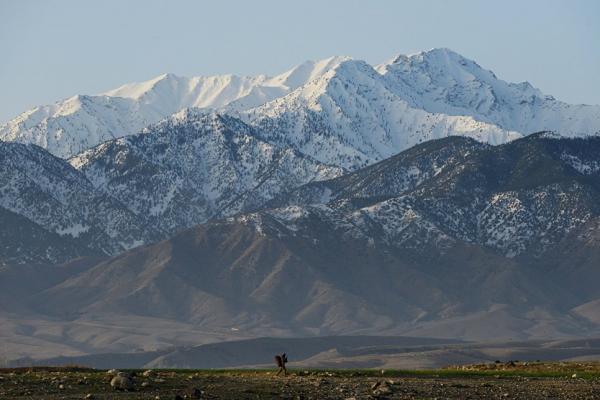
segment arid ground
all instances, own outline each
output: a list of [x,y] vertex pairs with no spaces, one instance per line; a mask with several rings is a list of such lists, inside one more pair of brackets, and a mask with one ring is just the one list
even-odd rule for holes
[[127,391],[111,388],[111,379],[120,372],[70,367],[60,368],[24,368],[0,370],[0,398],[5,399],[211,399],[436,399],[474,399],[479,398],[496,399],[591,399],[600,398],[600,364],[579,362],[566,363],[514,362],[483,364],[422,371],[374,370],[290,370],[287,376],[276,376],[273,370],[133,370],[121,371],[121,376],[132,376],[132,387]]

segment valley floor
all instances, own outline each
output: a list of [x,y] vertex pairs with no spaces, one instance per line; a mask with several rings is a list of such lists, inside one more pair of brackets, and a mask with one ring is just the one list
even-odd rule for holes
[[600,398],[600,363],[511,363],[485,364],[435,370],[417,371],[381,370],[293,370],[286,376],[275,376],[274,371],[260,370],[159,370],[144,373],[140,370],[128,371],[134,375],[134,390],[125,392],[112,390],[110,386],[111,375],[105,371],[79,368],[28,368],[0,370],[0,399],[175,399],[179,398],[228,399],[426,399],[440,398],[461,399],[467,398],[588,399]]

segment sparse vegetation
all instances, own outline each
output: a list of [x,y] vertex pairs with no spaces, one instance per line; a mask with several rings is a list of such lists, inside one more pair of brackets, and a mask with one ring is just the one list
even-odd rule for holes
[[[0,369],[0,398],[23,399],[162,399],[188,398],[223,399],[353,399],[453,398],[556,398],[579,399],[594,398],[600,395],[600,363],[575,363],[511,362],[457,366],[434,370],[383,370],[361,369],[328,370],[314,369],[290,369],[287,377],[276,376],[274,370],[191,370],[179,369],[146,371],[138,370],[110,371],[89,369],[75,366],[63,367]],[[110,382],[120,371],[122,375],[133,376],[134,387],[130,391],[111,388]]]

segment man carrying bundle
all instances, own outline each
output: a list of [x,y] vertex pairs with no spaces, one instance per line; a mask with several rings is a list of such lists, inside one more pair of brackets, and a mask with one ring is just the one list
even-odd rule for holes
[[287,373],[287,371],[285,365],[286,364],[288,360],[287,359],[286,353],[283,353],[283,354],[275,356],[275,361],[279,369],[276,375],[279,376],[282,371],[284,375],[284,377]]

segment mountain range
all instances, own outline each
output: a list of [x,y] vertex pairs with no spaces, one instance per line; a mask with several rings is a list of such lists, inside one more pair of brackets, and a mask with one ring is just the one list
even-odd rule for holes
[[450,135],[465,135],[496,144],[538,131],[553,130],[570,137],[600,133],[599,106],[570,105],[543,94],[526,82],[515,84],[504,82],[477,64],[448,49],[434,49],[409,56],[397,56],[389,62],[376,66],[346,57],[335,57],[315,62],[307,62],[275,77],[239,77],[230,75],[188,78],[165,74],[145,82],[125,85],[96,96],[81,95],[27,111],[0,127],[0,140],[37,144],[63,159],[71,157],[104,141],[136,133],[145,127],[185,108],[195,107],[216,109],[241,116],[247,122],[260,127],[266,137],[279,140],[322,161],[354,168],[386,158],[417,143]]
[[0,332],[11,356],[32,356],[31,349],[48,348],[38,358],[140,349],[152,351],[166,347],[263,336],[400,335],[469,339],[522,339],[589,336],[600,332],[600,294],[595,284],[600,245],[600,106],[568,105],[542,93],[527,83],[506,83],[474,62],[446,49],[435,49],[374,66],[344,56],[306,63],[278,76],[183,78],[168,74],[143,83],[126,85],[98,96],[79,96],[23,113],[0,128]]

